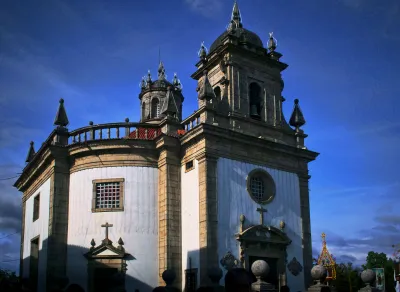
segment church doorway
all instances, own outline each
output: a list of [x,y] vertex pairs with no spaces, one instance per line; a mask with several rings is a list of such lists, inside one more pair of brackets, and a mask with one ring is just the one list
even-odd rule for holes
[[96,268],[94,271],[94,290],[92,291],[101,292],[107,292],[112,291],[114,282],[114,276],[118,273],[118,269],[116,268]]
[[263,260],[267,262],[269,266],[270,270],[265,280],[267,282],[274,285],[276,287],[278,287],[279,282],[278,271],[278,258],[261,257],[255,256],[249,256],[249,266],[248,268],[251,273],[251,267],[254,262],[258,260]]
[[30,260],[29,258],[30,263],[29,270],[29,278],[31,286],[33,290],[33,291],[37,291],[38,279],[39,259],[39,237],[35,238],[35,239],[31,240],[31,245]]

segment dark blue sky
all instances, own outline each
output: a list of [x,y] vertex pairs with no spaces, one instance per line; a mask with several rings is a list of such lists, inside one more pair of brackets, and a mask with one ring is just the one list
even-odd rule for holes
[[[400,189],[399,168],[400,123],[399,114],[400,82],[398,81],[400,60],[400,2],[396,0],[289,0],[285,1],[239,0],[244,26],[258,34],[265,44],[272,30],[278,41],[278,50],[289,67],[283,74],[285,85],[283,94],[287,100],[283,107],[287,118],[291,114],[294,99],[298,97],[307,122],[304,128],[309,137],[306,141],[308,148],[321,153],[317,161],[310,165],[311,180],[310,189],[312,225],[314,249],[320,250],[320,233],[325,230],[329,247],[338,258],[362,262],[369,250],[391,252],[391,244],[400,243],[399,229],[400,216],[397,210],[397,200]],[[90,120],[99,123],[122,121],[128,116],[132,122],[139,120],[139,81],[149,68],[155,74],[158,63],[159,46],[169,80],[176,71],[184,87],[184,117],[197,108],[196,84],[190,77],[198,60],[197,53],[202,41],[208,46],[223,32],[229,21],[233,0],[106,1],[51,0],[31,1],[2,0],[0,12],[0,178],[12,177],[22,169],[30,140],[35,140],[37,150],[53,128],[52,124],[60,96],[64,98],[71,129],[87,125]],[[20,219],[20,205],[20,194],[10,186],[14,180],[1,180],[0,207],[0,237],[18,231]],[[16,268],[17,262],[19,234],[0,239],[0,267]]]

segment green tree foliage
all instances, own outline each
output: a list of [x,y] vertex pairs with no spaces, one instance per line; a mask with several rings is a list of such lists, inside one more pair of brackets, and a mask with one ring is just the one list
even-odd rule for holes
[[0,280],[1,282],[4,278],[5,279],[13,281],[17,281],[18,280],[18,276],[13,272],[6,270],[0,269]]
[[394,271],[394,263],[392,259],[388,259],[386,254],[384,253],[378,253],[371,251],[370,251],[367,256],[365,265],[363,265],[363,269],[382,268],[386,269],[385,270],[385,285],[386,291],[394,291],[394,277],[393,279]]
[[362,286],[363,288],[362,282],[359,276],[360,270],[361,269],[355,268],[354,268],[352,263],[346,263],[348,264],[341,263],[343,264],[337,264],[336,267],[336,280],[334,280],[332,284],[336,287],[337,292],[357,292]]

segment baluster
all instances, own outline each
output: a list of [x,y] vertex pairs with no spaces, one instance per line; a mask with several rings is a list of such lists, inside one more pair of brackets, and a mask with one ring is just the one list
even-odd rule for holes
[[139,135],[139,129],[140,128],[136,127],[136,136],[135,134],[136,137],[134,138],[138,139]]
[[84,142],[88,141],[87,140],[87,133],[85,130],[84,135]]
[[81,134],[78,134],[78,141],[80,144],[81,140]]
[[[127,126],[125,128],[125,134],[126,138],[129,136],[130,132],[130,128],[131,127]],[[129,123],[129,118],[126,118],[125,121],[127,123]]]
[[76,143],[76,135],[72,136],[72,142],[75,143]]
[[110,139],[111,133],[111,129],[109,128],[107,128],[107,137],[108,135],[107,139]]
[[119,137],[120,135],[120,130],[118,126],[116,129],[116,134],[117,138],[121,138]]
[[148,137],[148,128],[145,128],[145,138],[147,141]]
[[102,138],[102,129],[100,128],[99,137],[100,141]]
[[[92,129],[94,128],[91,128],[90,131],[90,140],[94,140],[95,134],[94,130]],[[91,121],[90,120],[89,124],[91,127],[93,126],[93,122]]]
[[199,116],[195,119],[197,119],[197,123],[200,124],[200,116]]

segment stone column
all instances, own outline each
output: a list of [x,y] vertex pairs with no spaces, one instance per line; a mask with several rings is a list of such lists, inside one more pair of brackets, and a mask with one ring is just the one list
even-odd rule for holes
[[181,253],[181,185],[180,174],[181,168],[179,156],[179,149],[177,145],[173,146],[165,146],[169,143],[173,144],[177,142],[175,138],[165,137],[161,143],[166,147],[160,147],[160,154],[158,164],[158,197],[159,219],[159,286],[163,285],[162,273],[166,270],[172,270],[176,276],[174,283],[175,287],[181,289],[182,282]]
[[219,267],[218,260],[218,253],[217,230],[218,225],[217,202],[217,158],[204,153],[203,153],[197,157],[199,170],[199,200],[200,246],[200,285],[205,286],[211,284],[208,275],[208,269],[215,267]]
[[55,146],[49,146],[54,159],[53,164],[54,171],[50,178],[50,188],[49,221],[47,245],[47,291],[50,291],[59,285],[59,280],[65,278],[67,275],[66,271],[67,255],[68,216],[69,194],[69,181],[70,177],[68,157],[68,152],[66,148]]
[[305,290],[312,284],[311,272],[312,266],[312,250],[311,231],[310,214],[309,193],[309,189],[308,185],[310,177],[307,173],[302,173],[298,175],[299,179],[300,191],[300,203],[302,223],[302,235],[304,270],[304,276]]

